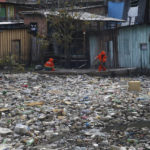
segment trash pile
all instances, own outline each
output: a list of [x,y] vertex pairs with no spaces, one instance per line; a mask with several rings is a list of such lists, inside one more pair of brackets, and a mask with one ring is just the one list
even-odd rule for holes
[[[150,149],[150,81],[148,77],[124,78],[115,77],[117,78],[92,77],[85,75],[52,76],[44,74],[30,73],[26,73],[22,74],[1,74],[0,83],[0,150],[60,150],[138,150]],[[140,81],[141,85],[141,91],[128,91],[128,81]]]

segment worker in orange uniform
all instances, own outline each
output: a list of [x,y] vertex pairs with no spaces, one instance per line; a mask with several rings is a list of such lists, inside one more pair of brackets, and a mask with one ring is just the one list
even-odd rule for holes
[[101,53],[95,58],[97,59],[101,62],[100,63],[98,70],[100,71],[104,70],[102,71],[106,71],[105,63],[107,59],[106,52],[105,51],[101,51]]
[[51,57],[44,65],[46,69],[46,70],[55,71],[54,64],[53,60],[54,61],[53,57],[52,59]]

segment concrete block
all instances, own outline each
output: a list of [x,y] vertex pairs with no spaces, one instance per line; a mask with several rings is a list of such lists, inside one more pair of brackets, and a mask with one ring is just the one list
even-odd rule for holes
[[129,81],[128,84],[128,91],[137,91],[137,92],[141,91],[141,82],[139,81]]

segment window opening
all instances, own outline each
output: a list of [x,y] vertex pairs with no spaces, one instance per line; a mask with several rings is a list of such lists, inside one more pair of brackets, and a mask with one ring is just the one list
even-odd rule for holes
[[139,0],[131,0],[130,2],[130,6],[133,7],[139,6],[138,5]]

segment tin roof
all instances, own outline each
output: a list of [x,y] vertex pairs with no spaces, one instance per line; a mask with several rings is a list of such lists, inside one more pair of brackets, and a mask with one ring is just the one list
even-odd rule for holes
[[123,20],[118,19],[110,17],[98,15],[87,12],[72,12],[74,13],[70,13],[70,14],[74,19],[86,21],[110,21],[119,22],[123,22]]
[[[107,21],[120,22],[124,22],[124,20],[114,18],[105,16],[98,15],[87,12],[77,11],[79,12],[68,12],[68,15],[72,17],[77,20],[86,21],[103,21],[101,22]],[[42,10],[38,11],[25,11],[21,13],[25,15],[30,15],[35,14],[44,15],[46,17],[49,15],[59,16],[59,11],[49,11]]]
[[24,21],[2,21],[1,23],[0,21],[0,25],[5,25],[18,24],[24,24]]

